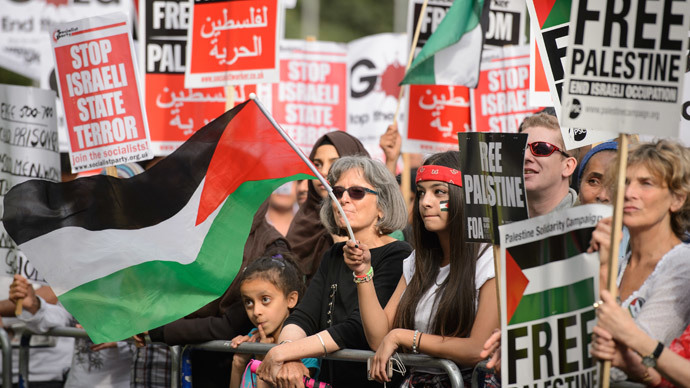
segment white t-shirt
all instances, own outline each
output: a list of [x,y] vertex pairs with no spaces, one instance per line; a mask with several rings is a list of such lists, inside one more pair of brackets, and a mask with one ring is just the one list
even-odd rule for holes
[[[437,300],[436,295],[439,287],[447,277],[450,271],[450,264],[440,268],[434,285],[423,295],[418,304],[415,313],[415,323],[414,328],[423,333],[428,333],[430,324],[437,308],[436,303]],[[492,249],[485,249],[485,251],[477,260],[475,272],[475,282],[477,293],[475,301],[475,308],[478,302],[479,289],[483,286],[486,281],[495,277]],[[415,270],[415,251],[403,262],[403,275],[408,285],[411,280]],[[426,373],[443,374],[443,370],[435,368],[426,368],[416,367],[412,370],[416,372]],[[481,249],[486,248],[483,245]]]

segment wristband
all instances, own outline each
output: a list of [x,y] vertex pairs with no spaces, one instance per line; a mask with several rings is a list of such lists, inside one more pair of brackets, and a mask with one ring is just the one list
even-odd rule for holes
[[369,270],[363,275],[358,276],[353,271],[353,280],[355,284],[365,283],[371,281],[373,278],[373,267],[370,266]]
[[417,343],[418,335],[420,334],[419,330],[415,330],[414,333],[412,344],[412,351],[414,354],[418,354],[419,353],[417,349]]

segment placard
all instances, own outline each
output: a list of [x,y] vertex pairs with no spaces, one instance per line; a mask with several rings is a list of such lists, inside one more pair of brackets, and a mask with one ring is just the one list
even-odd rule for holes
[[139,63],[144,79],[144,96],[151,137],[152,150],[155,156],[166,156],[176,149],[197,130],[224,112],[226,107],[226,88],[219,87],[200,89],[185,89],[184,84],[184,77],[186,62],[187,31],[191,20],[191,3],[186,0],[140,0],[140,18],[143,43],[140,47]]
[[501,263],[500,267],[501,313],[502,342],[501,349],[501,369],[503,386],[513,388],[530,386],[541,387],[573,386],[588,387],[598,386],[600,378],[595,361],[589,353],[589,347],[596,318],[593,303],[599,299],[599,253],[586,253],[593,229],[601,218],[611,216],[612,210],[609,206],[597,204],[579,206],[522,221],[500,226]]
[[188,30],[187,63],[185,74],[185,88],[200,88],[216,86],[278,82],[278,53],[279,33],[282,27],[282,18],[278,0],[224,0],[194,0],[193,4],[191,26]]
[[472,242],[488,242],[499,244],[499,225],[528,219],[527,199],[524,184],[524,156],[528,135],[523,133],[506,134],[502,133],[458,133],[463,188],[465,200],[464,213],[466,240]]
[[[55,104],[56,99],[53,91],[34,88],[0,84],[0,218],[3,213],[4,195],[14,186],[31,179],[41,179],[57,182],[61,180],[60,162]],[[43,277],[31,264],[24,253],[18,249],[15,243],[6,232],[4,226],[0,223],[0,269],[0,276],[12,277],[15,273],[20,274],[33,282],[45,283]]]
[[516,133],[523,120],[542,108],[529,105],[530,69],[529,46],[516,46],[489,50],[484,50],[481,64],[479,82],[475,89],[471,89],[472,117],[472,128],[479,132],[493,132]]
[[560,121],[567,126],[630,133],[641,133],[662,136],[678,136],[678,113],[681,109],[690,23],[690,1],[668,0],[649,2],[638,0],[630,2],[621,0],[602,2],[575,0],[572,5],[570,37],[568,47],[568,64],[566,68],[566,81],[563,93],[564,110]]

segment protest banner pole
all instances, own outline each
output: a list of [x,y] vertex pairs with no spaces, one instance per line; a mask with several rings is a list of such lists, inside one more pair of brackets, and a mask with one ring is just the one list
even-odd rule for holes
[[235,92],[234,85],[226,85],[225,88],[226,100],[225,111],[227,111],[233,108],[234,107],[235,99]]
[[[616,282],[620,242],[622,233],[622,222],[625,187],[628,153],[628,147],[629,139],[627,134],[621,133],[619,137],[618,154],[618,160],[616,189],[610,246],[608,271],[607,288],[611,295],[615,298],[618,292]],[[611,361],[603,361],[601,371],[601,388],[609,388]]]
[[[493,253],[495,273],[495,279],[499,279],[501,275],[500,268],[500,262],[501,258],[500,253],[500,244],[495,244],[494,242],[493,247]],[[495,283],[496,287],[496,291],[498,314],[498,318],[499,324],[501,321],[501,302],[500,281],[496,280]]]
[[[410,187],[411,183],[409,154],[405,153],[402,153],[403,167],[401,174],[401,191],[407,205],[410,195]],[[413,37],[407,63],[405,68],[405,72],[408,71],[414,58],[415,50],[421,29],[421,25],[424,17],[428,1],[429,0],[424,0],[421,7],[419,16]],[[405,86],[401,86],[394,115],[393,124],[397,125],[401,104],[403,93],[404,95]]]

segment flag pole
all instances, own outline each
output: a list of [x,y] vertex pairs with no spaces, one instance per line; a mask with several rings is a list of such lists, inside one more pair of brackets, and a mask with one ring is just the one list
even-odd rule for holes
[[[612,297],[616,298],[618,293],[617,284],[617,274],[619,251],[622,232],[622,222],[626,174],[628,154],[628,147],[629,139],[627,134],[621,133],[619,137],[618,152],[618,171],[612,225],[612,230],[610,244],[607,286],[608,291],[611,293]],[[610,375],[611,361],[603,361],[601,368],[601,388],[608,388],[610,383]]]
[[[402,153],[403,164],[403,168],[401,172],[401,190],[406,204],[408,203],[408,199],[410,196],[410,188],[411,182],[409,153]],[[419,16],[413,37],[412,43],[405,70],[406,73],[410,67],[414,57],[415,50],[421,30],[421,26],[425,13],[428,1],[429,0],[424,0],[421,7]],[[397,102],[395,114],[393,120],[393,124],[397,125],[399,112],[401,107],[401,102],[405,89],[405,85],[401,86]]]
[[350,237],[352,241],[356,241],[352,228],[339,202],[333,193],[331,186],[305,154],[284,131],[262,104],[255,93],[251,93],[249,98],[254,101],[265,116],[272,125],[309,168],[327,191],[332,200],[336,205],[345,223]]

